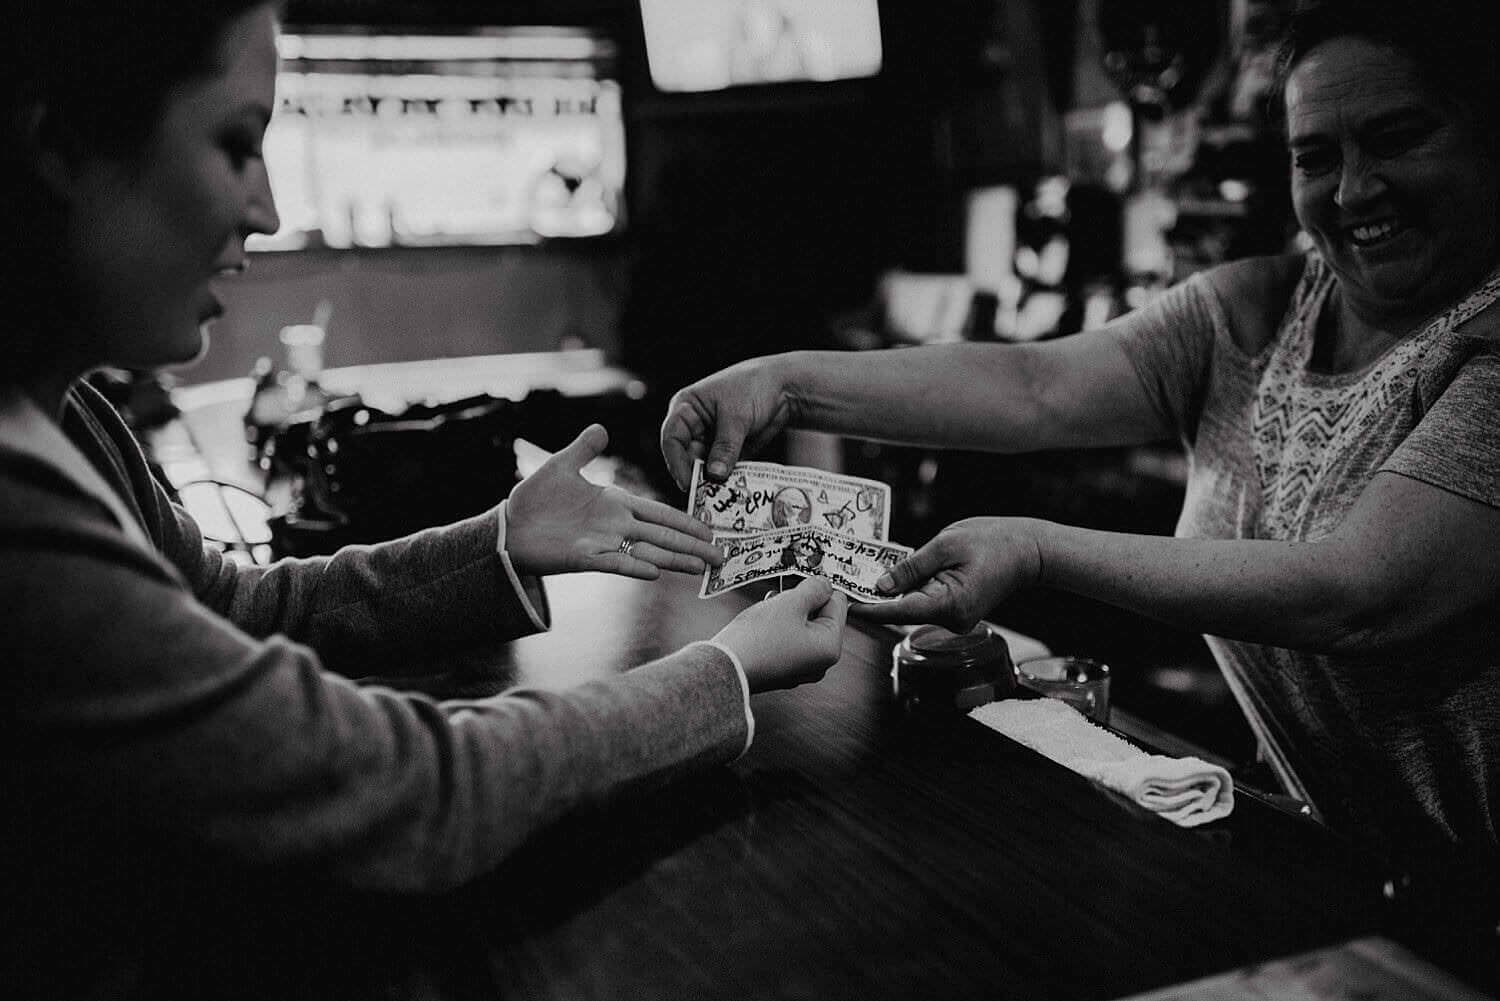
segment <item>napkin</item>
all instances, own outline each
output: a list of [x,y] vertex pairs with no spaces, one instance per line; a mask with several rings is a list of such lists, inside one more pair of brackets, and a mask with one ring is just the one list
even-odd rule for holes
[[1062,765],[1129,798],[1141,806],[1183,827],[1192,827],[1228,816],[1233,806],[1233,782],[1227,770],[1192,756],[1180,758],[1150,754],[1094,723],[1071,706],[1057,699],[1007,699],[977,707],[968,715]]

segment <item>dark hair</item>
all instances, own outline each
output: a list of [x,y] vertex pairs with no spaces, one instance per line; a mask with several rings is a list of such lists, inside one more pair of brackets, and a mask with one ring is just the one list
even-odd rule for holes
[[1355,37],[1393,48],[1411,59],[1425,83],[1440,97],[1469,116],[1483,145],[1493,154],[1500,153],[1500,59],[1496,59],[1496,47],[1500,40],[1500,0],[1299,0],[1276,60],[1276,86],[1272,89],[1270,111],[1275,121],[1284,123],[1286,79],[1306,55],[1319,44],[1334,38]]
[[0,89],[7,112],[19,102],[41,98],[64,116],[79,138],[101,150],[127,151],[147,139],[171,87],[212,71],[217,38],[228,23],[247,10],[268,4],[271,0],[148,0],[136,3],[103,3],[98,0],[11,0],[14,20],[0,42]]
[[43,328],[56,325],[50,304],[66,298],[67,264],[61,257],[59,208],[34,173],[21,139],[26,109],[39,102],[48,109],[49,117],[81,151],[126,156],[148,141],[173,86],[213,72],[217,41],[227,24],[248,10],[267,4],[269,0],[10,0],[11,21],[0,37],[0,203],[0,280],[6,308],[7,343],[0,345],[0,382],[11,381],[38,360],[31,357],[48,339]]

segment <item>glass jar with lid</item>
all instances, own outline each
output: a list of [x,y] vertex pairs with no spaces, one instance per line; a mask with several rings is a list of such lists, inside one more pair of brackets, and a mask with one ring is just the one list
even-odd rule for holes
[[910,632],[893,650],[892,688],[899,703],[910,709],[955,710],[965,712],[977,706],[1009,696],[1015,689],[1014,669],[1008,646],[1003,636],[987,623],[981,622],[967,633],[955,633],[936,625],[923,625]]

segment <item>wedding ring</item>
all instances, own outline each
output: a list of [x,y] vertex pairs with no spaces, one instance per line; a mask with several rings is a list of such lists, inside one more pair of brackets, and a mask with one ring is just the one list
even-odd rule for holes
[[631,556],[635,541],[627,538],[622,540],[617,551],[627,556]]

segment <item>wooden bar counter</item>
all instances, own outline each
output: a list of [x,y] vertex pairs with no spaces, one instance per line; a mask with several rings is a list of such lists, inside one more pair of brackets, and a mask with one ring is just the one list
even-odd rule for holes
[[[821,683],[753,698],[757,734],[749,752],[729,766],[575,814],[537,837],[495,873],[448,895],[403,897],[356,895],[307,878],[214,872],[212,889],[185,875],[181,899],[156,901],[157,914],[178,915],[157,932],[141,977],[199,997],[639,999],[1117,998],[1378,933],[1385,913],[1382,876],[1333,833],[1260,799],[1241,795],[1229,819],[1183,830],[959,714],[911,715],[892,698],[890,672],[895,633],[850,620],[842,658]],[[549,579],[554,628],[497,650],[480,650],[439,678],[381,680],[445,697],[487,695],[517,684],[559,688],[622,671],[714,633],[755,595],[744,591],[701,601],[695,579],[671,574],[652,584],[594,573]]]
[[[755,697],[756,739],[749,752],[730,766],[575,815],[542,834],[491,876],[442,897],[365,897],[295,880],[230,884],[208,917],[185,921],[161,960],[178,980],[241,996],[311,997],[636,999],[641,998],[1114,998],[1332,944],[1377,930],[1381,885],[1340,840],[1313,823],[1242,796],[1230,818],[1192,830],[1178,828],[963,716],[912,717],[890,695],[890,632],[850,626],[842,659],[820,684]],[[695,581],[674,575],[653,584],[587,573],[550,581],[555,626],[426,684],[433,691],[473,695],[518,683],[560,687],[625,669],[713,632],[750,598],[697,599]]]

